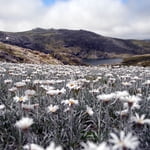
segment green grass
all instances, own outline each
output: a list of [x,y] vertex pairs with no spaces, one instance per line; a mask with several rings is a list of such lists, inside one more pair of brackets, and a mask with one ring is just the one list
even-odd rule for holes
[[147,54],[143,55],[138,55],[127,58],[124,59],[123,64],[126,65],[137,65],[146,66],[150,66],[150,54]]

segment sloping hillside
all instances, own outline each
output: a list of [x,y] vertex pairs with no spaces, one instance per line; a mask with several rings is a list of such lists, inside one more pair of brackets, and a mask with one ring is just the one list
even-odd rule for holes
[[65,64],[82,64],[82,60],[84,59],[91,58],[105,58],[124,57],[128,56],[146,54],[150,53],[150,41],[129,40],[125,40],[107,37],[102,36],[95,33],[83,30],[66,30],[62,29],[58,30],[52,29],[44,29],[38,28],[30,31],[14,33],[6,32],[0,32],[0,41],[10,44],[19,46],[20,47],[27,48],[32,50],[36,50],[42,52],[46,54],[50,54],[55,58]]
[[11,45],[9,44],[5,44],[0,42],[0,61],[4,61],[16,63],[18,62],[25,63],[33,63],[38,64],[42,63],[47,64],[62,64],[61,62],[54,58],[49,54],[47,55],[41,52],[35,51],[29,49],[23,48],[16,46]]
[[134,65],[138,66],[136,65],[141,66],[150,66],[150,54],[147,54],[143,55],[138,55],[126,58],[124,60],[122,64],[125,65]]

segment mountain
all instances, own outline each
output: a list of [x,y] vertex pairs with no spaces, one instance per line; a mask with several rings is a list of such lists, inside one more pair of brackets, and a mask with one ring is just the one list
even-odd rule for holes
[[26,48],[31,50],[41,52],[45,54],[48,54],[55,59],[63,63],[64,64],[70,64],[74,65],[83,64],[82,60],[85,59],[96,58],[94,59],[101,58],[113,58],[117,57],[122,58],[134,55],[150,54],[150,41],[148,40],[126,40],[108,37],[103,36],[95,33],[83,30],[69,30],[61,29],[57,30],[53,29],[45,29],[37,28],[32,30],[24,32],[18,32],[14,33],[8,32],[0,32],[0,41],[7,44],[14,45],[18,46],[22,48]]
[[0,61],[3,61],[17,63],[28,63],[41,64],[39,63],[48,64],[62,64],[61,62],[54,58],[49,54],[48,55],[41,52],[35,51],[29,49],[23,48],[16,46],[8,44],[2,43],[0,41]]

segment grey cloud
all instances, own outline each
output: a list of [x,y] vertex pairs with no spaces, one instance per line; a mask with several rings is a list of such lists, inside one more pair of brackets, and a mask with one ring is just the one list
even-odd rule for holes
[[43,4],[41,0],[0,0],[0,30],[17,31],[28,30],[36,27],[53,28],[81,29],[90,30],[106,36],[109,36],[125,38],[150,38],[150,27],[149,29],[150,23],[150,0],[128,0],[128,3],[125,4],[120,1],[122,0],[76,0],[60,1],[60,0],[53,5],[48,7]]

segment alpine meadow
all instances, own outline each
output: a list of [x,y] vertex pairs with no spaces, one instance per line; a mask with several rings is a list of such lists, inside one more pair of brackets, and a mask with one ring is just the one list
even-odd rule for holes
[[0,0],[0,150],[150,150],[150,0]]

